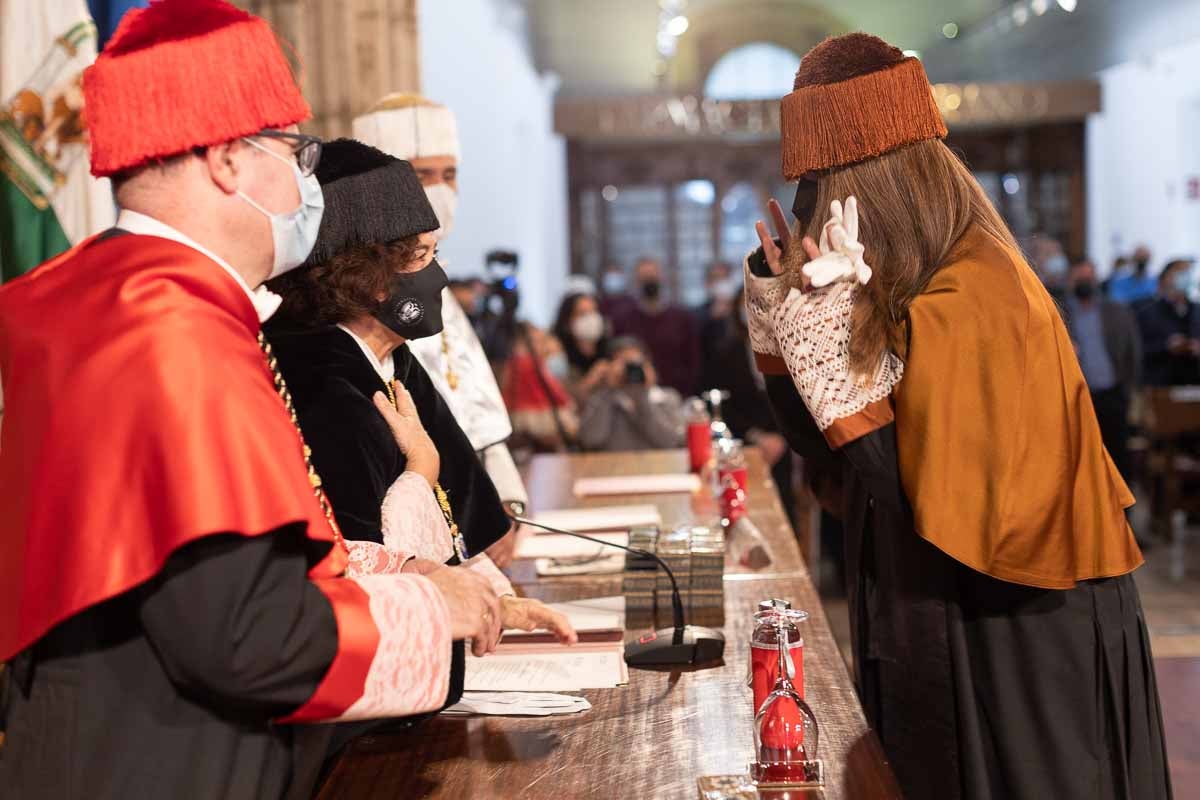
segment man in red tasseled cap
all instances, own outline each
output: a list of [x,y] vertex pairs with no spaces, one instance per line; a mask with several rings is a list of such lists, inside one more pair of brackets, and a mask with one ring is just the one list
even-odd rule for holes
[[307,798],[330,727],[286,724],[399,716],[438,709],[446,696],[452,639],[473,637],[491,647],[500,633],[497,599],[484,580],[445,569],[357,576],[291,412],[288,393],[259,330],[277,303],[259,284],[303,262],[315,241],[324,204],[314,171],[322,143],[295,128],[310,114],[271,29],[261,20],[218,0],[162,0],[128,14],[83,81],[94,175],[112,177],[120,210],[117,225],[0,289],[0,369],[7,409],[0,455],[0,643],[0,788],[20,798]]

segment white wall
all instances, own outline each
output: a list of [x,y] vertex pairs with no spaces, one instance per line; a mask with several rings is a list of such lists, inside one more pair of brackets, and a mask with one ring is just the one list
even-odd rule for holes
[[1200,181],[1200,47],[1200,38],[1168,49],[1149,51],[1146,57],[1105,69],[1098,74],[1102,87],[1102,111],[1087,121],[1088,232],[1090,254],[1105,271],[1116,255],[1144,241],[1154,254],[1153,271],[1160,269],[1165,260],[1178,255],[1200,255],[1200,198],[1187,198],[1189,177]]
[[553,132],[553,102],[558,80],[552,75],[539,75],[532,62],[522,6],[510,0],[421,0],[419,8],[422,94],[456,111],[462,147],[459,181],[460,201],[453,233],[440,248],[452,278],[484,274],[484,254],[495,248],[512,249],[520,254],[521,316],[543,325],[551,322],[569,270],[566,159],[565,142]]

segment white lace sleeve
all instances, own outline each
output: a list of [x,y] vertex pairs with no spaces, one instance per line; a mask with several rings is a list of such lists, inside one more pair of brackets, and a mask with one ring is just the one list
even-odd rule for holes
[[432,488],[426,480],[417,473],[406,471],[390,486],[381,506],[381,515],[384,545],[390,550],[413,554],[421,558],[443,563],[453,555],[453,547],[449,530]]
[[436,710],[445,702],[449,686],[451,652],[451,626],[448,606],[436,586],[422,575],[369,575],[352,579],[368,594],[370,615],[379,632],[379,642],[368,670],[363,693],[337,720],[344,721],[400,716]]
[[837,421],[857,414],[873,403],[887,398],[903,376],[903,362],[894,354],[888,351],[869,380],[858,381],[851,373],[849,355],[852,310],[858,289],[858,284],[843,282],[807,292],[791,289],[783,302],[770,315],[781,354],[799,393],[820,429],[825,432]]
[[744,264],[745,299],[750,340],[753,352],[760,356],[779,357],[780,353],[775,330],[774,315],[786,299],[793,283],[787,275],[764,277],[755,276],[751,270],[749,263],[757,250],[747,255]]
[[391,549],[375,542],[358,540],[349,540],[345,542],[349,556],[347,571],[348,576],[353,578],[373,574],[394,574],[402,572],[404,564],[414,556],[414,554]]

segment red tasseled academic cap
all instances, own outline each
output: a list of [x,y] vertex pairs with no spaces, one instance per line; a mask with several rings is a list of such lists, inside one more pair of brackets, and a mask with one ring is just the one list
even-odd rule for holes
[[155,0],[146,8],[130,10],[121,21],[110,42],[83,75],[86,116],[90,136],[91,172],[104,177],[197,147],[222,143],[268,128],[279,128],[300,122],[311,115],[272,29],[265,21],[220,0]]

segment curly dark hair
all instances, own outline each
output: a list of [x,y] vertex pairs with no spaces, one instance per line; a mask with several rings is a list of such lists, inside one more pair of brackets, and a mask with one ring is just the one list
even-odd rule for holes
[[391,277],[412,260],[420,246],[420,234],[385,244],[376,243],[349,247],[325,262],[289,272],[269,282],[268,287],[283,297],[282,312],[289,320],[306,326],[329,325],[347,322],[373,313],[379,305],[381,295],[387,295]]

